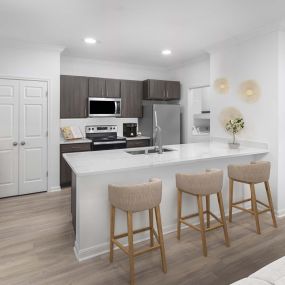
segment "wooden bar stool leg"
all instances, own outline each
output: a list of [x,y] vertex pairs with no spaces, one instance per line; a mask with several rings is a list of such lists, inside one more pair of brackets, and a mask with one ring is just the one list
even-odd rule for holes
[[224,208],[222,194],[220,191],[219,193],[217,193],[218,202],[220,211],[221,219],[222,220],[224,233],[225,241],[226,246],[230,246],[230,243],[228,233],[226,220],[224,210]]
[[258,234],[261,234],[260,228],[259,217],[257,206],[256,197],[255,188],[254,184],[250,184],[251,193],[251,197],[252,201],[253,209],[254,214],[256,223],[256,230]]
[[[251,194],[251,198],[250,196],[251,202],[250,200],[251,204],[251,211],[254,212],[254,209],[252,196],[252,192],[250,192]],[[249,186],[250,186],[250,185],[249,184]],[[251,188],[250,189],[251,191]]]
[[206,195],[206,203],[207,219],[207,228],[210,228],[210,195]]
[[115,229],[115,207],[113,206],[112,205],[110,211],[111,213],[110,217],[111,215],[110,228],[110,253],[109,258],[110,262],[113,262],[114,248],[113,239],[114,241]]
[[177,239],[180,240],[181,232],[181,223],[182,207],[182,193],[178,188],[177,191],[177,196],[178,194],[177,203]]
[[133,237],[133,221],[132,212],[128,211],[127,213],[128,233],[128,253],[129,257],[130,273],[130,284],[133,285],[135,284],[135,278],[134,273],[135,275],[134,268],[134,256]]
[[163,272],[166,273],[167,271],[167,266],[165,254],[164,239],[163,240],[162,224],[161,219],[160,208],[158,205],[156,208],[155,206],[156,223],[157,221],[158,236],[160,247],[161,259]]
[[202,196],[200,195],[197,196],[198,207],[200,223],[200,229],[202,242],[203,250],[203,254],[206,258],[207,254],[207,248],[206,237],[204,221],[203,210],[203,205]]
[[154,245],[154,233],[153,218],[153,209],[149,209],[149,218],[150,234],[150,246],[153,247]]
[[271,213],[273,223],[274,227],[278,228],[277,227],[277,224],[275,215],[273,203],[271,193],[270,186],[268,181],[267,181],[265,182],[264,182],[266,190],[268,200]]
[[232,222],[232,214],[233,206],[232,208],[233,202],[233,196],[234,180],[230,178],[229,179],[229,222]]

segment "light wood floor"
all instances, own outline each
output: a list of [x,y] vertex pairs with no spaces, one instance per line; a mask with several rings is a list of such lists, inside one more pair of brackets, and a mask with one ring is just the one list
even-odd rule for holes
[[[107,255],[83,262],[79,264],[75,258],[73,251],[73,231],[71,223],[70,206],[70,193],[68,189],[61,192],[31,195],[0,200],[0,285],[44,285],[48,284],[61,285],[78,284],[82,285],[93,284],[128,284],[128,258],[120,251],[115,251],[115,259],[113,265],[109,264]],[[165,235],[166,250],[168,265],[168,274],[161,272],[159,252],[153,252],[136,258],[136,278],[137,284],[156,284],[219,285],[228,284],[248,275],[276,259],[285,255],[285,219],[278,219],[279,229],[273,229],[269,215],[263,215],[261,220],[262,232],[261,236],[256,235],[254,220],[246,214],[234,215],[234,222],[229,229],[232,244],[229,249],[224,246],[222,229],[207,234],[209,255],[206,259],[202,256],[200,238],[199,233],[187,229],[182,231],[181,242],[176,241],[175,234]]]

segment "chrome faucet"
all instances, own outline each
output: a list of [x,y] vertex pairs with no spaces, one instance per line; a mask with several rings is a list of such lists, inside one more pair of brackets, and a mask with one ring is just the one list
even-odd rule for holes
[[155,150],[158,151],[159,154],[162,154],[163,153],[162,140],[162,132],[161,128],[157,125],[155,128]]

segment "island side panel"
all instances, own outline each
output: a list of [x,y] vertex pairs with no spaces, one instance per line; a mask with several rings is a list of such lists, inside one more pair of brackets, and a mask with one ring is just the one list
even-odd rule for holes
[[76,176],[73,171],[72,173],[72,177],[71,194],[71,208],[72,220],[73,228],[76,235]]
[[[134,184],[146,182],[150,177],[157,177],[162,179],[163,189],[161,208],[163,231],[165,234],[171,232],[176,231],[177,193],[175,179],[176,172],[198,172],[203,171],[208,168],[218,168],[224,170],[224,178],[223,197],[226,214],[228,213],[228,186],[227,167],[229,163],[249,163],[250,161],[260,159],[263,155],[249,155],[251,156],[237,157],[230,159],[228,158],[223,158],[201,161],[180,165],[163,166],[140,169],[95,175],[77,177],[77,223],[76,244],[75,251],[79,260],[83,260],[108,252],[109,248],[109,230],[110,208],[108,197],[108,184]],[[197,211],[196,199],[188,195],[183,197],[183,214],[189,214]],[[126,214],[119,210],[116,211],[116,233],[121,233],[126,231]],[[147,211],[142,213],[136,213],[134,216],[134,228],[146,227],[148,220]],[[238,183],[235,187],[235,196],[237,200],[244,198],[243,190],[244,185]],[[220,216],[216,196],[212,194],[211,201],[211,210],[218,216]],[[148,237],[148,235],[137,235],[134,241],[138,241]]]

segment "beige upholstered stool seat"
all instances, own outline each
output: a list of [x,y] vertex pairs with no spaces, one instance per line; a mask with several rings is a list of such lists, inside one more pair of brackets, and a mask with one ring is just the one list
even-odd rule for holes
[[[206,170],[206,172],[194,174],[190,173],[180,173],[176,174],[176,184],[178,193],[177,220],[177,237],[180,241],[181,229],[181,224],[184,224],[195,230],[200,231],[201,235],[204,256],[207,256],[206,232],[212,230],[223,227],[224,231],[225,242],[228,247],[229,245],[229,239],[228,235],[223,203],[222,195],[221,191],[223,186],[223,171],[218,169],[212,169],[210,170]],[[188,194],[196,196],[197,200],[198,208],[198,213],[188,215],[182,217],[182,193]],[[210,194],[215,194],[217,195],[220,211],[221,218],[219,218],[214,214],[210,210]],[[200,226],[197,226],[189,223],[185,220],[199,216]],[[219,223],[211,227],[210,222],[210,218],[211,216]],[[203,202],[202,197],[206,197],[206,211],[203,210]],[[207,216],[207,225],[205,228],[204,221],[204,214],[208,215]]]
[[[148,183],[144,183],[135,185],[122,186],[116,185],[109,185],[109,199],[111,206],[110,238],[110,262],[113,262],[114,250],[114,244],[120,248],[125,253],[129,256],[130,270],[130,283],[131,285],[135,284],[134,261],[135,257],[153,250],[160,249],[162,268],[165,273],[167,272],[162,226],[160,210],[160,205],[162,194],[162,183],[160,179],[153,178]],[[115,235],[115,216],[116,208],[126,212],[128,224],[128,232],[123,234]],[[150,236],[150,246],[145,249],[135,251],[133,243],[133,235],[144,232],[149,230]],[[133,213],[136,212],[144,211],[148,209],[149,215],[149,226],[141,229],[133,230]],[[128,237],[128,247],[126,247],[118,240],[125,237]],[[155,212],[157,232],[154,227],[154,217],[153,212]]]
[[150,182],[146,183],[129,186],[123,186],[109,185],[109,199],[111,204],[115,207],[124,211],[138,212],[154,208],[159,205],[161,201],[162,191],[162,185],[160,179],[151,179]]
[[189,194],[203,195],[214,194],[220,192],[223,186],[223,171],[218,169],[212,169],[210,170],[206,170],[206,172],[194,174],[184,173],[180,173],[176,174],[176,184],[177,188],[184,192],[191,193]]
[[250,164],[242,165],[229,165],[228,168],[228,173],[229,177],[237,181],[240,181],[246,183],[253,183],[257,184],[258,183],[262,183],[266,181],[269,181],[270,173],[270,162],[266,161],[261,161],[257,162],[251,162]]
[[[228,165],[229,187],[230,194],[229,197],[229,221],[232,222],[232,211],[234,207],[238,209],[254,215],[256,224],[256,230],[259,235],[261,232],[260,230],[259,215],[266,212],[271,212],[274,227],[277,227],[277,225],[273,205],[269,183],[271,163],[267,161],[259,161],[257,162],[251,162],[250,164],[238,165]],[[240,201],[233,202],[234,181],[248,184],[250,185],[251,197],[248,199],[244,199]],[[256,199],[256,195],[255,184],[259,183],[264,183],[267,195],[268,201],[268,205]],[[247,202],[251,202],[251,209],[245,208],[239,205]],[[258,210],[258,204],[265,208],[262,210]]]

